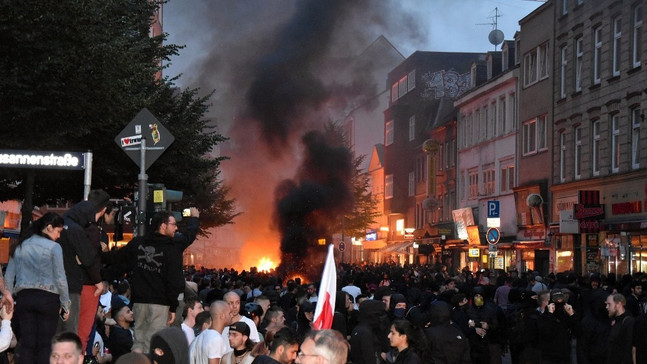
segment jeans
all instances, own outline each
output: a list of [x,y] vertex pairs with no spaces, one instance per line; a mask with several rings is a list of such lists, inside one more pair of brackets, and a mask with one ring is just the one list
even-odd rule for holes
[[49,363],[49,357],[51,353],[51,341],[56,332],[59,320],[59,312],[61,305],[58,294],[36,289],[26,289],[19,292],[16,297],[15,318],[17,329],[16,335],[19,340],[19,346],[17,350],[17,354],[19,358],[19,364],[40,363],[45,364]]

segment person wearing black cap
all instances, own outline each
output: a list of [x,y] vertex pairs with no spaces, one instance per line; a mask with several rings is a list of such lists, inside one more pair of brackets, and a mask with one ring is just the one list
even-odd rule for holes
[[108,346],[115,362],[120,356],[130,352],[133,344],[133,331],[131,327],[134,320],[133,312],[122,300],[117,299],[112,302],[111,308],[112,316],[116,323],[115,325],[111,327],[108,340]]
[[223,356],[220,364],[251,364],[254,358],[251,354],[251,351],[255,344],[249,337],[250,333],[250,328],[245,322],[236,322],[229,326],[229,344],[233,350]]

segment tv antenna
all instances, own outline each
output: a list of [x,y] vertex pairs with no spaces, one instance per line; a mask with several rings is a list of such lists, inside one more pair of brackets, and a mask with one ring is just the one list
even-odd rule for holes
[[480,23],[476,25],[491,25],[494,29],[489,33],[488,38],[489,42],[495,46],[495,51],[497,50],[497,46],[503,42],[504,38],[504,34],[498,27],[498,18],[502,16],[498,11],[498,7],[495,7],[494,11],[494,15],[489,17],[493,21],[489,23]]

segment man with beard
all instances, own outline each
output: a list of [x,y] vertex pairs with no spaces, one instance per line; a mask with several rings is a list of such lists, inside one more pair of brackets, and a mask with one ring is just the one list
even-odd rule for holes
[[641,309],[640,304],[643,297],[643,289],[641,281],[634,280],[631,284],[630,288],[632,293],[626,298],[626,310],[634,317],[638,317],[641,313]]
[[606,300],[606,306],[609,316],[612,320],[612,324],[608,339],[608,344],[607,363],[620,364],[630,364],[634,363],[633,358],[632,349],[634,325],[634,318],[625,310],[626,300],[622,294],[615,293],[608,296]]
[[253,360],[252,364],[291,364],[296,359],[299,345],[296,333],[294,330],[288,327],[284,327],[275,333],[270,349],[269,355],[259,355]]

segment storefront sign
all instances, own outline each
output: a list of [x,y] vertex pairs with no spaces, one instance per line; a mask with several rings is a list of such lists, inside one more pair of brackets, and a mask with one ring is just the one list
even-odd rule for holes
[[641,201],[630,201],[632,202],[615,203],[611,205],[612,214],[616,215],[621,214],[627,214],[642,213],[642,205]]
[[17,150],[0,150],[0,167],[23,168],[48,169],[53,169],[80,170],[84,169],[84,157],[83,153],[69,152],[45,151]]
[[604,219],[604,205],[596,204],[591,205],[581,204],[574,204],[574,218],[579,220],[586,219]]
[[468,257],[472,257],[472,258],[481,256],[480,255],[480,249],[478,248],[470,248],[468,251]]
[[573,219],[573,210],[569,211],[560,211],[559,215],[560,217],[560,222],[559,233],[566,234],[575,234],[579,233],[579,227],[578,220]]
[[468,237],[468,244],[471,245],[480,245],[481,243],[480,239],[480,235],[478,226],[473,225],[467,227]]
[[475,224],[473,215],[472,208],[468,207],[466,208],[457,209],[452,211],[452,215],[455,226],[458,239],[467,240],[468,238],[468,231],[467,227]]

